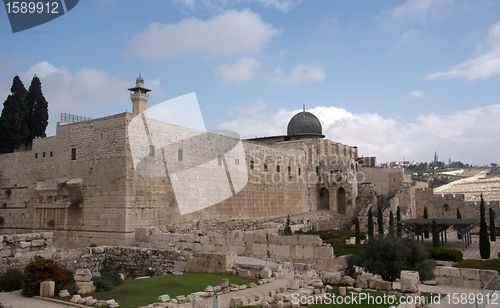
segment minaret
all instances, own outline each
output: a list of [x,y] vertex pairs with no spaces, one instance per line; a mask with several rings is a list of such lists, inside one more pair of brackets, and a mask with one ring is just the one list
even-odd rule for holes
[[149,96],[148,92],[152,91],[151,90],[144,87],[144,80],[141,75],[140,73],[136,81],[135,87],[131,88],[127,90],[134,92],[129,95],[133,104],[133,114],[135,115],[143,113],[146,109],[147,104]]

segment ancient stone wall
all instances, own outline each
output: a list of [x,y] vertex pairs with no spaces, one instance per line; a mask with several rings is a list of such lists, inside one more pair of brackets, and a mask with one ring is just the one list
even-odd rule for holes
[[[416,191],[416,217],[422,218],[424,209],[426,206],[429,214],[429,218],[456,218],[457,207],[458,208],[463,218],[474,218],[479,219],[480,215],[480,202],[465,201],[463,193],[454,195],[450,194],[434,194],[432,189],[420,189]],[[499,202],[493,201],[487,202],[486,200],[485,205],[487,216],[490,207],[494,210],[498,222],[498,216],[500,212],[500,206]]]
[[192,234],[164,233],[152,228],[141,228],[136,230],[136,245],[140,247],[152,247],[161,249],[180,250],[186,250],[195,252],[220,253],[224,253],[231,252],[241,256],[250,256],[275,260],[289,261],[298,263],[307,262],[327,266],[331,263],[334,258],[333,248],[328,244],[325,245],[321,239],[315,235],[303,235],[283,236],[261,233],[263,232],[248,232],[234,231],[223,234],[210,231],[208,235],[199,236]]
[[50,232],[43,232],[41,233],[13,234],[0,236],[0,273],[4,273],[7,268],[15,268],[22,269],[30,262],[33,257],[38,256],[49,258],[53,256],[56,251],[53,245],[53,234]]
[[472,289],[479,289],[486,288],[490,290],[500,290],[500,278],[498,272],[493,270],[484,270],[478,269],[460,268],[441,266],[437,266],[434,272],[434,278],[439,285]]
[[376,192],[378,195],[393,196],[398,190],[405,181],[405,176],[403,168],[398,168],[360,167],[359,170],[365,177],[364,183],[370,183],[375,185]]

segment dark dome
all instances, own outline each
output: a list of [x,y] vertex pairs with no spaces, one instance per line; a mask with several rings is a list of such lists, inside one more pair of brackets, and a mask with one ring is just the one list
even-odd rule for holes
[[323,137],[321,124],[317,117],[313,114],[306,111],[302,111],[292,117],[288,124],[287,131],[287,136],[306,135],[314,135]]

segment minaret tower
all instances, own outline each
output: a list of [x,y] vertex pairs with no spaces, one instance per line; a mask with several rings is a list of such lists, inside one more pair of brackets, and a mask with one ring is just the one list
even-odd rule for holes
[[148,92],[152,91],[151,90],[144,87],[144,80],[141,75],[140,73],[136,81],[135,87],[127,89],[132,92],[130,95],[131,100],[133,104],[133,114],[135,115],[143,113],[146,109],[147,104],[149,96]]

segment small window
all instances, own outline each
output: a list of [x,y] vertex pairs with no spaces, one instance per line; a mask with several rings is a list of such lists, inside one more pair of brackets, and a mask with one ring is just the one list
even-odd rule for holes
[[316,174],[319,175],[320,174],[319,167],[320,166],[316,166]]
[[291,175],[291,166],[288,166],[288,175]]
[[76,156],[77,152],[76,153],[76,148],[72,148],[71,151],[71,160],[76,160]]
[[219,155],[218,158],[218,165],[221,166],[222,166],[222,156]]
[[153,157],[154,159],[155,155],[155,147],[154,145],[150,145],[149,150],[149,157]]
[[178,161],[183,161],[183,151],[184,150],[180,149],[178,151]]
[[42,153],[42,157],[46,158],[44,157],[46,157],[46,153],[44,152]]
[[103,133],[100,133],[100,137],[102,141],[103,139]]
[[280,171],[280,165],[278,165],[280,164],[276,165],[276,172],[279,173]]
[[254,160],[251,160],[250,163],[250,169],[253,170],[254,168]]
[[53,153],[54,152],[50,151],[50,157],[53,157]]
[[299,166],[298,170],[298,174],[300,177],[301,173],[301,169]]
[[264,171],[267,172],[268,170],[268,164],[266,163],[264,163]]
[[38,153],[35,153],[35,159],[39,158],[38,157]]
[[235,165],[239,165],[239,158],[236,158],[235,161]]

